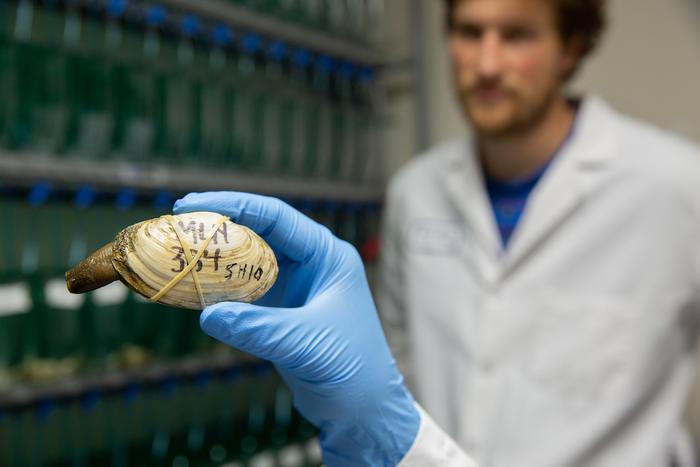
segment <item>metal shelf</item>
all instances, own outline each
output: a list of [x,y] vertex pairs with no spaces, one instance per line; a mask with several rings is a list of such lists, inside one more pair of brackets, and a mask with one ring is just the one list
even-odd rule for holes
[[139,164],[134,162],[118,161],[102,161],[34,154],[19,154],[0,151],[0,181],[11,184],[26,185],[42,181],[51,183],[58,187],[74,187],[89,185],[96,189],[114,191],[126,188],[142,191],[168,190],[175,194],[191,192],[231,190],[257,193],[281,197],[317,199],[350,202],[380,202],[383,196],[384,186],[378,183],[374,184],[326,180],[312,180],[301,178],[285,178],[231,170],[209,169],[185,166]]
[[233,5],[219,0],[161,0],[146,3],[158,3],[178,11],[194,13],[210,21],[225,23],[235,27],[254,32],[280,40],[318,52],[366,65],[379,65],[383,62],[382,57],[377,51],[365,45],[361,45],[335,36],[331,34],[313,30],[240,6]]
[[132,385],[145,386],[155,386],[164,382],[174,380],[192,380],[201,375],[216,375],[225,374],[230,371],[264,371],[273,369],[271,364],[240,354],[206,356],[204,357],[191,357],[172,362],[152,364],[138,370],[126,371],[111,370],[97,375],[73,376],[46,385],[15,384],[10,390],[0,391],[0,409],[12,411],[30,407],[45,401],[59,402],[78,399],[90,393],[106,394],[122,391]]

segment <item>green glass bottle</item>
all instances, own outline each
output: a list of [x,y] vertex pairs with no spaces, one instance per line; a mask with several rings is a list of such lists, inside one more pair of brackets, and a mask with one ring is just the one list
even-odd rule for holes
[[376,184],[384,182],[385,167],[384,162],[381,158],[381,133],[384,124],[378,113],[375,103],[376,83],[376,70],[372,67],[366,66],[360,68],[358,77],[356,81],[355,102],[355,112],[357,124],[355,136],[356,140],[355,165],[351,175],[352,180],[364,183]]
[[78,52],[81,79],[83,86],[80,97],[80,110],[78,136],[75,151],[82,157],[92,159],[102,159],[110,150],[114,124],[111,91],[113,61],[118,55],[122,39],[121,31],[118,21],[115,21],[114,15],[120,14],[117,9],[111,8],[106,19],[77,11],[81,22],[81,36]]
[[10,86],[11,92],[6,95],[9,112],[7,119],[7,146],[12,149],[19,149],[28,145],[32,137],[32,111],[36,105],[36,79],[37,71],[34,67],[36,63],[36,52],[33,45],[32,40],[36,33],[34,22],[36,8],[31,0],[21,0],[14,11],[13,44],[10,54],[10,65],[14,71],[10,80]]
[[313,58],[311,52],[306,49],[296,49],[291,55],[288,90],[289,96],[289,104],[291,108],[291,128],[289,150],[289,166],[287,172],[294,176],[301,177],[308,177],[312,175],[315,162],[314,157],[316,152],[315,148],[316,138],[315,130],[318,117],[314,110],[314,101],[312,92],[311,65]]
[[234,110],[236,98],[235,72],[236,62],[232,52],[233,32],[229,26],[219,25],[214,28],[210,38],[211,44],[208,52],[207,81],[203,89],[202,132],[202,147],[200,153],[202,161],[207,163],[210,167],[229,168],[235,165],[233,133],[234,123]]
[[116,157],[143,163],[152,161],[167,154],[165,126],[165,105],[166,61],[162,38],[162,32],[168,16],[167,10],[158,4],[146,8],[143,19],[143,25],[140,29],[130,28],[124,31],[126,54],[125,78],[123,82],[123,88],[117,87],[119,105],[114,136],[113,147]]
[[30,113],[32,134],[27,146],[29,151],[54,155],[61,150],[66,136],[69,113],[69,108],[66,102],[67,96],[67,62],[65,57],[61,52],[61,46],[63,39],[65,17],[64,10],[54,3],[45,3],[34,8],[34,32],[28,58],[33,57],[33,65],[36,75],[33,79],[35,96],[34,103]]
[[289,87],[289,75],[286,62],[288,51],[287,44],[277,41],[272,43],[267,47],[264,64],[265,90],[262,97],[263,113],[263,132],[260,169],[265,172],[273,174],[285,173],[289,170],[292,133],[293,102]]
[[98,88],[90,85],[90,68],[86,61],[85,37],[83,17],[76,1],[67,3],[63,12],[63,39],[61,43],[61,53],[63,57],[65,68],[66,89],[64,100],[64,105],[68,110],[66,132],[61,151],[73,155],[82,155],[81,151],[89,149],[85,146],[87,136],[91,136],[91,129],[88,128],[91,122],[90,113],[99,100]]
[[29,328],[32,306],[33,305],[30,284],[22,272],[22,263],[23,241],[26,233],[28,217],[24,213],[29,210],[23,201],[19,201],[16,194],[6,193],[0,195],[0,215],[12,220],[14,228],[6,230],[3,235],[2,258],[0,264],[0,330],[0,378],[5,386],[13,383],[12,372],[21,361],[26,351],[31,350],[26,347],[34,331]]
[[240,162],[239,166],[245,170],[254,170],[260,168],[262,161],[261,155],[264,137],[265,108],[264,103],[265,95],[264,74],[261,64],[262,39],[257,35],[252,33],[247,33],[240,39],[240,56],[238,62],[238,74],[240,87],[235,104],[234,119],[234,130],[237,158]]
[[316,152],[314,159],[314,174],[317,178],[326,179],[331,178],[333,174],[334,155],[337,151],[339,122],[339,115],[337,111],[335,98],[333,90],[333,76],[336,66],[336,61],[327,56],[321,56],[315,61],[313,71],[314,113],[318,116],[315,120],[314,132],[316,140],[314,144]]
[[176,38],[164,44],[169,58],[174,58],[174,62],[171,62],[166,87],[166,119],[167,137],[169,157],[167,163],[180,164],[189,163],[196,165],[202,137],[202,103],[203,75],[206,69],[206,54],[197,42],[202,31],[200,19],[193,15],[187,15],[180,22]]

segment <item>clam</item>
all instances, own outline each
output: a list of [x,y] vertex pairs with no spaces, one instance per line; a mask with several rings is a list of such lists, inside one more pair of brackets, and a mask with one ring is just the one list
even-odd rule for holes
[[83,293],[106,285],[118,279],[129,287],[152,301],[181,308],[198,309],[222,301],[253,302],[266,293],[276,281],[278,268],[275,256],[268,244],[249,228],[234,223],[227,217],[213,212],[194,212],[175,216],[167,215],[134,224],[119,232],[114,241],[99,249],[66,273],[67,288],[72,293]]

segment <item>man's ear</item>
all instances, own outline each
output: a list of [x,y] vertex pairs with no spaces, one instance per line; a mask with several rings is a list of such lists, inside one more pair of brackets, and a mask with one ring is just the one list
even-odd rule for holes
[[563,44],[562,55],[562,59],[560,65],[561,76],[562,76],[566,79],[570,78],[577,70],[584,54],[585,44],[583,39],[580,35],[576,35],[565,40]]

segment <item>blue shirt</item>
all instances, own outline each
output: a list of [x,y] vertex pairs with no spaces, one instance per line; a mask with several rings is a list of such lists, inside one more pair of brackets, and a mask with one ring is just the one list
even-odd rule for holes
[[497,225],[501,236],[503,247],[507,246],[508,242],[518,223],[524,210],[528,197],[546,170],[549,165],[549,161],[533,175],[524,179],[504,182],[495,180],[488,177],[486,179],[486,187],[491,203]]
[[504,248],[506,247],[511,236],[519,222],[526,205],[527,199],[534,188],[546,171],[551,162],[571,138],[575,125],[575,121],[565,139],[546,163],[533,174],[527,178],[511,181],[498,181],[486,176],[486,187]]

